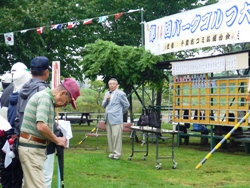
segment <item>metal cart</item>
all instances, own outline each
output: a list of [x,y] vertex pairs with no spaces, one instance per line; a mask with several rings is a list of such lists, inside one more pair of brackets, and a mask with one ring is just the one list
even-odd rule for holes
[[[130,128],[132,131],[131,135],[132,139],[132,152],[128,159],[129,160],[131,160],[135,152],[145,152],[144,157],[143,155],[142,159],[145,160],[148,154],[148,150],[149,146],[148,143],[149,133],[151,133],[155,134],[156,138],[156,160],[157,166],[156,164],[156,169],[160,169],[161,168],[161,164],[159,161],[159,159],[167,159],[171,158],[172,159],[173,167],[171,168],[176,169],[177,165],[177,164],[174,160],[174,135],[178,133],[178,131],[169,130],[156,128],[146,126],[142,127],[136,126],[131,126]],[[171,148],[172,146],[172,151],[171,156],[159,156],[159,140],[165,139],[165,137],[162,137],[162,134],[171,134],[171,139],[172,143]],[[146,142],[145,141],[146,146],[145,150],[135,150],[134,143],[135,145],[135,141],[136,131],[138,131],[142,132],[145,136]]]

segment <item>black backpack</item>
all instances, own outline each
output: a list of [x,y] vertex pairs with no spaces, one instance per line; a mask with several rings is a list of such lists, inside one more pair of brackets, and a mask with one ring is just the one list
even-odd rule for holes
[[157,111],[151,111],[150,115],[149,116],[149,121],[150,119],[149,126],[157,128],[161,128],[160,123],[160,118]]
[[137,123],[138,126],[146,126],[150,124],[149,116],[147,110],[143,110],[142,114],[141,114]]

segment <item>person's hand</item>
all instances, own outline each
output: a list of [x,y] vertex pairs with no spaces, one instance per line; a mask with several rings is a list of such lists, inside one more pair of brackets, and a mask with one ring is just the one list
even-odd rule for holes
[[106,100],[108,103],[111,97],[111,94],[108,94],[107,98],[106,96]]
[[67,144],[67,139],[64,137],[57,137],[57,145],[62,146],[65,148],[66,148]]

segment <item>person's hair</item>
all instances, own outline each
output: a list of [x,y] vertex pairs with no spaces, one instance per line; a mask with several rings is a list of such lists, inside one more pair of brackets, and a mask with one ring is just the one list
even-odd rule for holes
[[61,83],[59,86],[58,84],[57,90],[59,91],[66,90],[67,92],[67,90]]
[[71,96],[70,92],[62,85],[64,84],[62,84],[58,85],[59,86],[55,89],[58,91],[59,91],[59,92],[64,90],[67,91],[68,95]]
[[31,72],[32,76],[43,76],[45,71],[47,70],[41,70],[43,71],[39,70],[32,70],[31,68]]
[[113,78],[112,78],[108,81],[110,82],[112,80],[116,82],[118,85],[118,83],[117,79]]

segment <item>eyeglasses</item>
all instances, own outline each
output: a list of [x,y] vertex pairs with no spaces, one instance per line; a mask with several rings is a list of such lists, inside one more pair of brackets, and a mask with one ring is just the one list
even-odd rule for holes
[[69,92],[67,92],[68,100],[67,99],[67,104],[72,103],[74,100]]

